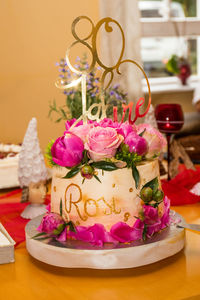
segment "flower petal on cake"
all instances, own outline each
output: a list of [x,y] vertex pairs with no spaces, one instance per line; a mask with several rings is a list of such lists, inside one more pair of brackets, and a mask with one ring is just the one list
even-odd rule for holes
[[125,223],[123,222],[117,222],[119,223],[114,224],[111,229],[110,232],[113,238],[117,240],[122,243],[129,242],[135,240],[135,234],[134,229]]

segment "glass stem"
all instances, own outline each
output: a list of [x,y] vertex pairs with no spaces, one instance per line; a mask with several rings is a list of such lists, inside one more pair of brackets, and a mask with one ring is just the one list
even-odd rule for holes
[[167,172],[168,176],[167,180],[169,181],[170,179],[169,169],[170,161],[170,145],[171,133],[166,133],[167,143],[167,156],[168,170]]

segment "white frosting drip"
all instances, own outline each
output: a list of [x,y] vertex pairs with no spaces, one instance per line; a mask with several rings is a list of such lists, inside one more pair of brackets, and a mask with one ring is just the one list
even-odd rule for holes
[[37,132],[37,122],[36,118],[33,118],[29,123],[23,142],[21,151],[19,155],[19,161],[18,176],[21,187],[24,186],[28,186],[31,182],[35,183],[46,180],[47,178],[47,170],[45,164],[43,155],[42,155],[39,143]]
[[10,152],[19,153],[21,151],[21,147],[20,145],[10,144],[11,145],[0,143],[0,152]]

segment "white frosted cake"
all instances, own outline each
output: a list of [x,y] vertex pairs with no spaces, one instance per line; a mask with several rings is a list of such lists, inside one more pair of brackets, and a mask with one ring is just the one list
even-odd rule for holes
[[[160,185],[159,168],[157,159],[152,161],[143,163],[137,166],[140,177],[140,184],[137,190],[136,188],[131,169],[124,168],[109,172],[98,170],[97,175],[101,182],[97,181],[94,177],[83,182],[82,184],[83,178],[79,172],[75,177],[68,179],[62,179],[66,174],[66,168],[62,167],[54,167],[53,171],[51,197],[51,211],[60,214],[60,200],[62,199],[63,218],[67,221],[71,220],[76,225],[87,226],[91,226],[97,223],[103,224],[106,230],[110,230],[112,226],[118,222],[124,222],[130,226],[133,226],[142,209],[143,201],[139,196],[139,192],[143,185],[157,177]],[[163,212],[163,202],[158,205],[159,212],[159,216],[162,216]]]
[[12,144],[2,144],[1,142],[0,147],[0,188],[7,188],[19,186],[18,175],[18,171],[19,153],[21,149],[21,146]]

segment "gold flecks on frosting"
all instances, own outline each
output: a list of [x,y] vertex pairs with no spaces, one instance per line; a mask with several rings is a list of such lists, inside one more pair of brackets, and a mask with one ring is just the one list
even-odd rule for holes
[[54,192],[56,192],[56,186],[53,187]]
[[131,188],[130,187],[129,192],[133,192],[133,188]]
[[124,222],[127,222],[130,216],[130,213],[128,212],[127,211],[124,215]]
[[113,189],[115,186],[115,182],[114,184],[112,184]]

